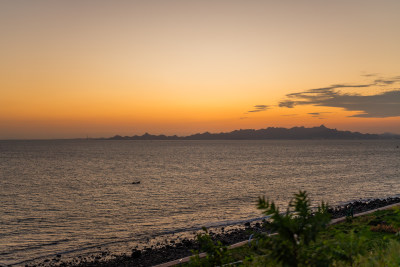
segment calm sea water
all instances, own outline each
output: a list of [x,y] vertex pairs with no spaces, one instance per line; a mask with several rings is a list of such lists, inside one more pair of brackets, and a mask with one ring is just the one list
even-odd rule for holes
[[[216,225],[255,218],[262,216],[254,206],[258,196],[264,195],[274,200],[280,205],[286,205],[292,194],[300,189],[307,190],[315,203],[324,200],[333,205],[361,198],[381,198],[400,194],[400,157],[399,140],[376,141],[109,141],[74,140],[70,141],[0,141],[0,263],[9,264],[48,255],[81,251],[99,246],[107,246],[138,242],[165,233],[187,230],[205,225]],[[141,181],[134,186],[133,181]]]

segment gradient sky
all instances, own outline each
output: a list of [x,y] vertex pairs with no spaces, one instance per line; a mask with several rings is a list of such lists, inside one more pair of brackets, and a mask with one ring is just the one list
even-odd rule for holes
[[366,0],[352,1],[236,1],[232,0],[196,1],[185,0],[108,1],[95,0],[79,1],[1,0],[0,8],[0,139],[93,137],[142,134],[146,132],[183,135],[207,131],[216,132],[250,128],[307,126],[324,125],[331,128],[374,133],[392,132],[400,134],[400,1],[370,1]]

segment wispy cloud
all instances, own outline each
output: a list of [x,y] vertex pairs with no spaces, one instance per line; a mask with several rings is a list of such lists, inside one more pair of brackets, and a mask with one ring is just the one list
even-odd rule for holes
[[[350,111],[358,111],[361,113],[350,116],[351,117],[379,118],[388,117],[400,116],[400,88],[373,95],[364,95],[343,93],[337,89],[346,88],[365,88],[375,86],[386,87],[384,86],[393,85],[400,82],[400,76],[399,76],[388,79],[384,79],[382,78],[376,79],[370,83],[350,85],[344,84],[336,84],[326,87],[306,90],[298,93],[293,93],[286,95],[287,98],[279,103],[279,107],[293,108],[299,105],[309,105],[329,107],[338,107]],[[308,114],[315,116],[319,116],[321,113],[316,112]]]
[[379,75],[376,73],[365,73],[367,74],[363,74],[360,76],[367,77],[375,77]]
[[313,117],[319,117],[323,114],[332,113],[330,112],[312,112],[307,114],[311,115]]
[[256,105],[252,107],[254,108],[253,109],[249,111],[246,112],[251,113],[252,113],[265,111],[270,108],[269,107],[268,105]]

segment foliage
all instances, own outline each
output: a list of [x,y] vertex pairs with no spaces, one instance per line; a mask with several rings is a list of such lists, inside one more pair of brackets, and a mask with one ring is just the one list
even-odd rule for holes
[[361,233],[356,234],[354,230],[351,230],[350,233],[340,233],[335,236],[335,240],[332,245],[331,252],[336,262],[343,262],[351,266],[352,266],[359,256],[364,255],[367,251],[367,246],[368,244],[366,236]]
[[396,267],[400,266],[400,243],[395,241],[396,240],[391,240],[386,248],[376,248],[376,250],[363,257],[360,258],[358,262],[358,266],[367,266],[365,267],[372,266],[379,266],[392,267]]
[[205,259],[200,259],[199,251],[193,251],[195,256],[192,256],[189,265],[192,266],[220,266],[225,263],[228,263],[230,260],[228,253],[228,247],[223,245],[219,240],[214,242],[208,232],[207,228],[203,227],[204,233],[197,234],[197,239],[200,245],[201,250],[207,253]]
[[271,215],[269,226],[271,230],[278,234],[265,237],[261,240],[264,247],[270,248],[270,257],[281,263],[284,266],[290,266],[309,265],[315,260],[318,266],[318,256],[314,253],[310,253],[309,247],[316,241],[318,235],[328,224],[330,220],[330,216],[328,212],[328,206],[323,202],[318,207],[316,212],[312,212],[309,198],[305,191],[300,191],[290,202],[286,212],[281,214],[274,202],[266,201],[264,197],[259,199],[258,204],[259,209],[264,210],[263,214]]
[[270,215],[269,219],[264,222],[264,226],[271,235],[261,234],[255,234],[257,240],[251,245],[229,250],[219,242],[213,241],[204,227],[204,233],[197,235],[202,251],[207,252],[207,256],[201,260],[197,251],[188,265],[195,266],[285,266],[388,266],[400,266],[400,208],[393,208],[358,217],[347,216],[347,220],[341,223],[328,226],[330,219],[327,209],[327,205],[323,202],[313,213],[307,193],[300,191],[289,203],[287,210],[282,214],[274,202],[267,201],[263,198],[258,199],[258,206],[266,215]]

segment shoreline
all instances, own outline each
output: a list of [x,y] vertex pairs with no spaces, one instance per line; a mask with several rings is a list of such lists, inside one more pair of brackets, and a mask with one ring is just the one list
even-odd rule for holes
[[[20,262],[26,266],[79,266],[84,267],[93,266],[152,266],[187,257],[192,255],[192,250],[198,250],[199,246],[195,240],[196,234],[201,231],[195,231],[181,239],[178,238],[166,240],[139,250],[138,247],[132,248],[130,255],[124,254],[120,255],[111,253],[109,250],[103,250],[96,253],[91,253],[80,255],[67,259],[60,254],[44,259],[30,261]],[[219,227],[209,227],[210,236],[215,240],[219,240],[225,245],[230,245],[247,240],[253,232],[263,232],[262,223],[261,219],[257,221],[247,222],[243,224]],[[385,199],[374,199],[353,201],[342,205],[333,207],[329,209],[333,219],[344,217],[352,210],[354,214],[362,213],[368,211],[398,203],[400,203],[400,197],[390,197]]]

